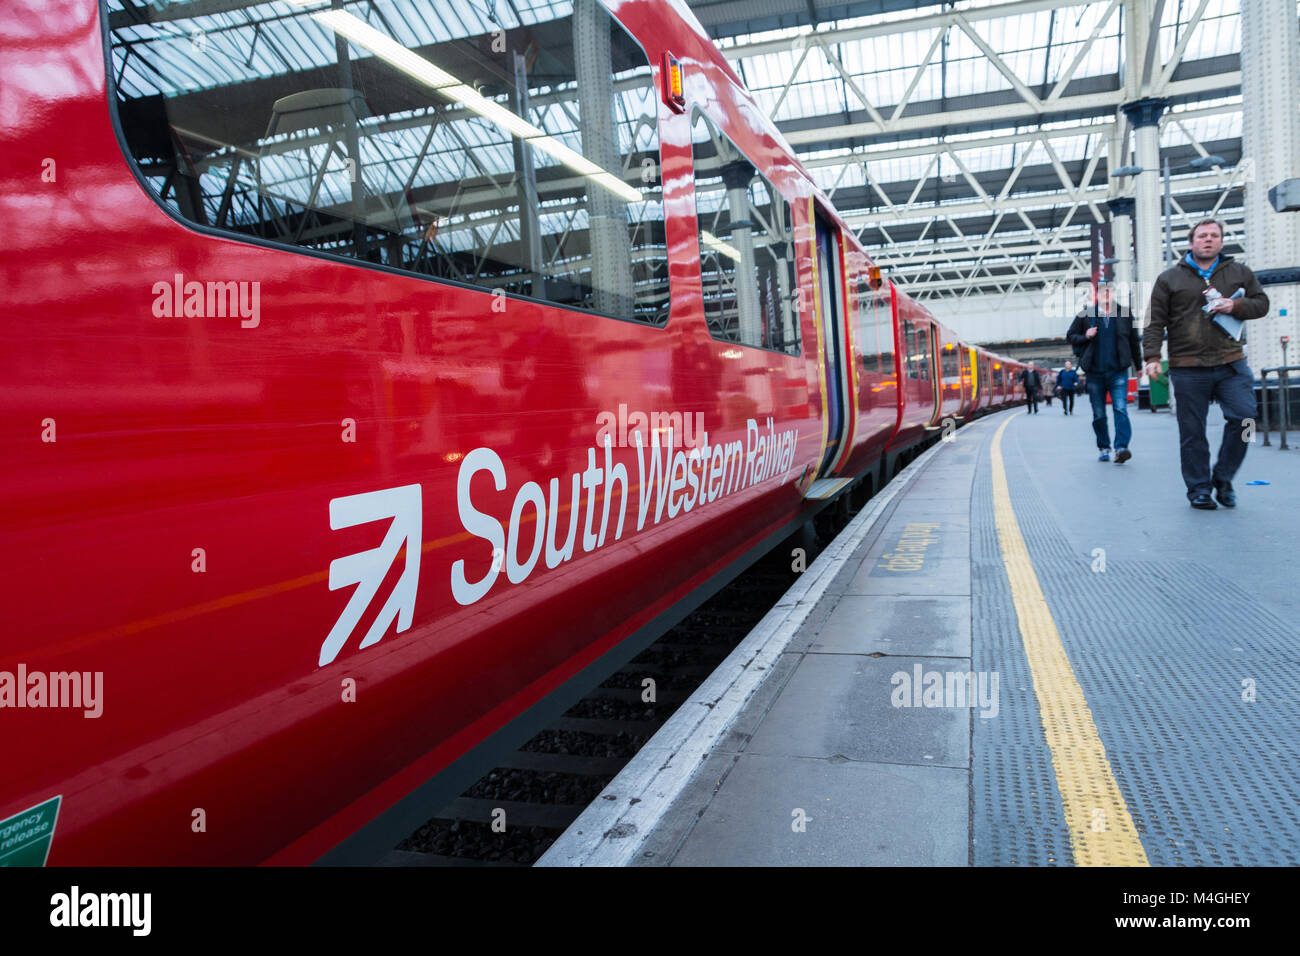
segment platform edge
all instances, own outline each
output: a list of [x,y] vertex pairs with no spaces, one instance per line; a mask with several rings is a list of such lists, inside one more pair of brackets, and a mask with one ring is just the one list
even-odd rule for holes
[[941,441],[921,454],[882,489],[846,527],[731,654],[718,667],[534,865],[541,867],[572,866],[629,866],[664,815],[764,681],[838,573],[892,503],[944,448],[959,444],[960,430],[951,441]]

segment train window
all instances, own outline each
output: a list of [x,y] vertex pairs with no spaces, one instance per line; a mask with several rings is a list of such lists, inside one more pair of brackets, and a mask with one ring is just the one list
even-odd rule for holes
[[878,325],[877,339],[881,350],[880,355],[880,370],[882,374],[889,375],[895,374],[894,332],[892,311],[888,297],[885,297],[881,311],[877,313]]
[[715,338],[797,355],[800,351],[800,328],[793,239],[793,221],[790,205],[725,134],[697,109],[693,121],[693,150],[704,310],[710,332]]
[[857,301],[858,337],[863,355],[863,366],[865,371],[893,374],[893,338],[892,317],[888,285],[875,290],[871,287],[868,273],[862,272],[855,282],[855,297]]
[[657,122],[658,98],[646,54],[596,0],[487,5],[471,0],[397,0],[377,5],[224,0],[220,3],[109,0],[107,15],[118,115],[128,150],[144,178],[176,216],[209,228],[619,317],[662,325],[668,320],[669,296]]
[[920,379],[920,368],[922,345],[915,326],[910,320],[903,320],[903,341],[905,352],[903,367],[906,371],[906,377],[912,379]]
[[959,374],[958,357],[954,348],[945,347],[941,359],[941,372],[942,378],[946,381],[950,379],[957,378]]
[[856,323],[855,327],[857,344],[862,354],[862,365],[864,372],[879,373],[879,348],[874,317],[875,310],[874,291],[870,286],[868,276],[863,271],[853,281],[853,294]]

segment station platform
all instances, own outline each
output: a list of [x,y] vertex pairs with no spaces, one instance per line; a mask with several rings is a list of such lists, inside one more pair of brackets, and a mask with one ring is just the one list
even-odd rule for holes
[[[1300,527],[1300,466],[1297,454],[1254,443],[1235,482],[1239,507],[1208,512],[1189,508],[1179,470],[1177,426],[1172,414],[1132,410],[1134,458],[1123,464],[1098,462],[1086,397],[1067,418],[1056,404],[1030,416],[1021,409],[977,420],[927,451],[876,496],[745,641],[546,854],[538,865],[1182,865],[1300,865],[1300,634],[1295,553]],[[1211,447],[1216,451],[1223,418],[1211,406]]]

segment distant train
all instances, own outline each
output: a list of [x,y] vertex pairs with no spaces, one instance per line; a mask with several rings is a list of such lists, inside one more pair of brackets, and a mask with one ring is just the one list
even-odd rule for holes
[[1021,364],[963,342],[881,274],[684,5],[657,0],[389,3],[50,0],[0,13],[3,256],[9,306],[2,328],[5,630],[0,638],[0,724],[6,742],[0,820],[45,818],[49,864],[198,864],[339,862],[371,858],[426,819],[565,691],[618,664],[839,497],[870,495],[946,428],[1018,402]]

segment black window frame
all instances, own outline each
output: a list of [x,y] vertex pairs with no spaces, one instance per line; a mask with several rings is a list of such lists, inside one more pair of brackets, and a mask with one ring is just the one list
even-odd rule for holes
[[[805,357],[805,338],[803,324],[803,304],[805,297],[800,283],[798,247],[794,212],[796,204],[781,190],[776,187],[753,159],[729,136],[718,122],[697,104],[690,112],[688,129],[692,131],[690,139],[693,181],[696,185],[692,192],[693,208],[695,219],[696,246],[702,263],[704,256],[703,227],[698,205],[698,176],[695,170],[695,141],[693,132],[697,118],[702,118],[711,125],[715,133],[726,140],[742,159],[748,162],[771,195],[784,201],[789,216],[791,257],[789,263],[791,287],[791,304],[795,314],[794,327],[798,337],[795,351],[720,337],[709,324],[709,315],[706,307],[703,268],[701,264],[699,288],[702,313],[708,333],[714,341],[797,359]],[[819,290],[813,290],[812,295],[820,295]]]
[[649,68],[655,108],[655,133],[660,195],[664,210],[665,252],[663,261],[668,283],[665,320],[661,324],[569,305],[504,289],[496,289],[453,278],[412,271],[389,264],[271,239],[195,221],[180,214],[158,191],[141,168],[130,148],[120,113],[121,104],[113,56],[113,39],[107,0],[96,0],[99,16],[105,81],[104,93],[111,127],[124,162],[141,189],[167,217],[189,231],[211,238],[236,241],[247,245],[370,270],[390,275],[420,280],[455,289],[479,292],[489,296],[501,295],[510,300],[553,308],[575,315],[590,315],[662,332],[673,326],[675,287],[679,281],[673,277],[667,239],[669,213],[663,197],[663,126],[668,114],[655,79],[656,64],[649,57],[645,47],[603,0],[596,0],[606,13],[644,57]]

